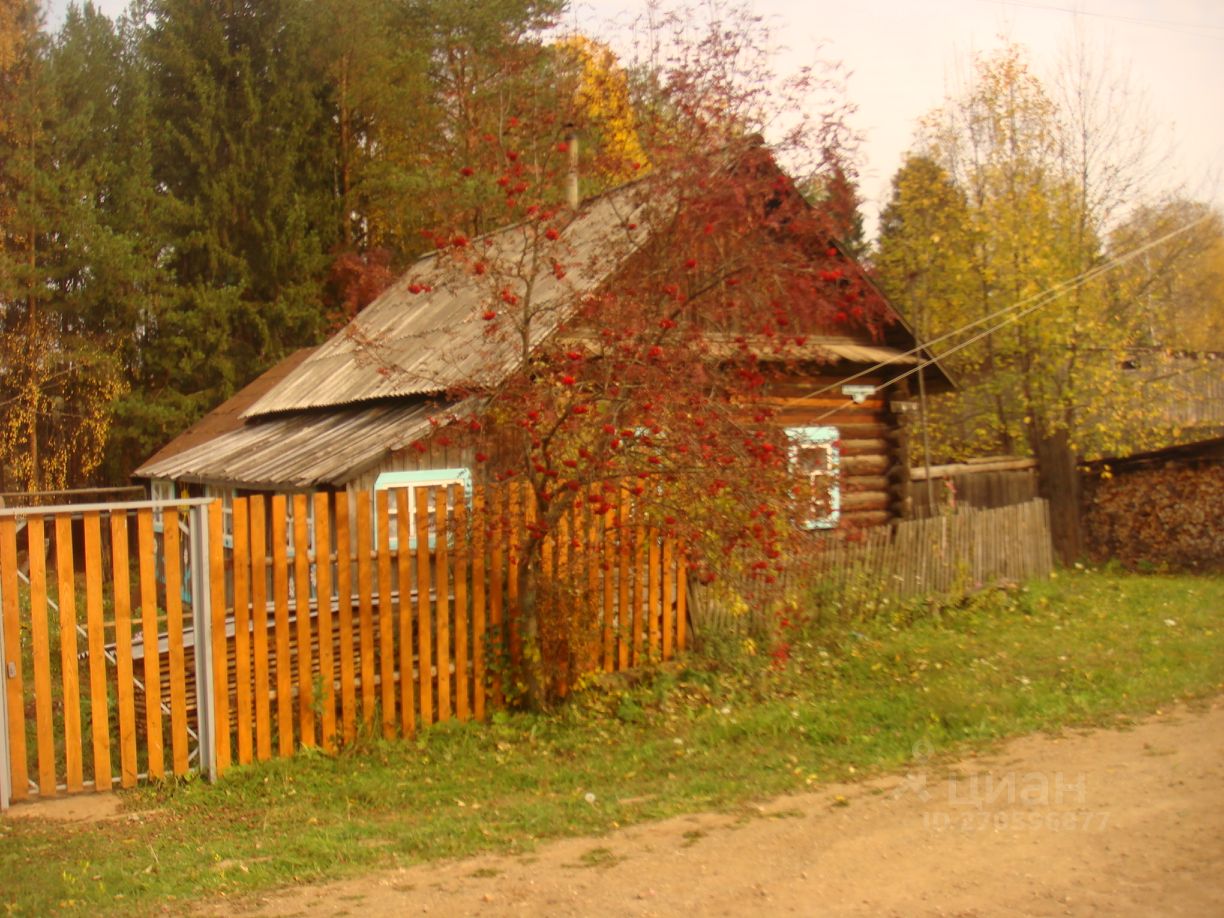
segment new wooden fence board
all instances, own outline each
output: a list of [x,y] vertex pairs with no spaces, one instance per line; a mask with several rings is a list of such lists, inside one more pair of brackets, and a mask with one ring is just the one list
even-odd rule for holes
[[8,721],[8,740],[10,756],[11,798],[15,801],[26,800],[29,794],[25,715],[24,686],[19,593],[18,589],[15,521],[11,518],[0,519],[0,568],[3,572],[4,580],[0,587],[3,593],[3,623],[6,658],[0,664],[6,672],[4,679]]
[[386,489],[376,492],[377,535],[378,543],[377,568],[378,572],[378,652],[381,694],[380,698],[382,730],[384,738],[391,739],[396,733],[395,717],[396,709],[394,638],[394,618],[392,606],[392,560],[389,503],[390,493]]
[[453,569],[455,626],[454,631],[455,689],[455,716],[462,721],[470,719],[469,694],[470,675],[469,664],[468,564],[470,545],[467,536],[466,501],[460,492],[456,498],[452,534],[456,550],[454,554]]
[[250,596],[250,565],[249,499],[238,498],[233,501],[232,513],[233,527],[232,537],[235,681],[235,718],[237,758],[242,765],[253,762],[254,748],[252,737],[252,638]]
[[29,555],[30,631],[34,688],[36,737],[39,796],[54,797],[57,791],[57,776],[54,731],[50,640],[48,623],[47,582],[44,551],[34,549],[44,544],[44,525],[41,516],[28,517],[26,531],[31,549]]
[[605,669],[606,651],[611,647],[611,634],[604,612],[604,596],[601,576],[604,556],[604,541],[602,532],[603,512],[595,512],[588,503],[584,509],[585,547],[583,562],[585,582],[580,599],[585,603],[590,612],[589,627],[595,632],[589,643],[589,655],[586,670],[594,674]]
[[312,617],[310,613],[310,566],[308,497],[305,493],[293,494],[294,598],[294,606],[296,630],[296,667],[300,744],[304,747],[316,746],[313,683],[312,640]]
[[525,514],[525,506],[519,499],[521,489],[513,484],[507,490],[507,524],[505,530],[507,558],[506,563],[506,591],[507,595],[506,624],[509,656],[508,663],[511,670],[516,670],[521,660],[521,637],[519,628],[521,619],[520,598],[519,541],[529,522]]
[[684,561],[684,554],[682,550],[677,550],[678,559],[676,581],[676,631],[676,648],[683,653],[687,646],[687,567]]
[[483,489],[476,489],[473,498],[473,516],[469,523],[472,549],[471,575],[472,581],[472,607],[473,711],[475,719],[483,721],[486,711],[485,683],[486,675],[485,667],[486,645],[485,639],[486,617],[486,521]]
[[341,692],[341,730],[344,741],[349,744],[356,739],[356,666],[354,642],[354,634],[352,576],[352,546],[349,519],[349,495],[345,493],[338,495],[335,504],[336,550],[336,585],[339,627],[339,661]]
[[111,545],[113,568],[113,598],[115,625],[115,647],[120,758],[120,783],[125,788],[136,786],[138,770],[136,731],[135,689],[133,672],[130,574],[128,544],[128,524],[126,512],[110,513]]
[[399,589],[397,610],[399,654],[400,720],[401,733],[405,736],[414,735],[416,726],[415,689],[415,673],[414,669],[415,647],[413,627],[412,572],[410,545],[410,514],[407,488],[395,489],[396,510],[397,572]]
[[598,522],[602,557],[595,559],[600,566],[602,591],[603,639],[603,668],[605,672],[615,671],[617,662],[616,645],[615,577],[616,549],[614,538],[614,510],[609,510],[601,514]]
[[161,672],[160,631],[158,616],[156,573],[156,546],[154,536],[152,509],[142,507],[137,513],[138,554],[143,654],[143,670],[146,728],[145,732],[147,772],[151,778],[160,779],[165,776]]
[[659,660],[662,652],[660,628],[661,598],[660,587],[660,550],[658,530],[653,527],[647,530],[648,550],[648,597],[646,606],[647,622],[647,630],[649,645],[648,659],[653,662]]
[[109,790],[112,786],[108,694],[105,648],[106,642],[103,602],[102,553],[100,519],[99,511],[86,511],[83,515],[85,561],[86,611],[89,657],[90,695],[90,714],[93,760],[93,778],[96,791]]
[[504,555],[505,537],[505,527],[502,522],[505,495],[495,491],[491,494],[486,491],[486,498],[492,510],[486,517],[492,527],[491,536],[489,578],[490,587],[489,604],[489,629],[497,642],[496,648],[497,664],[491,677],[491,692],[493,705],[500,708],[505,704],[502,684],[502,674],[507,653],[506,637],[504,631],[503,588],[505,581]]
[[376,702],[375,683],[376,678],[374,625],[372,604],[373,582],[372,571],[371,504],[369,491],[357,492],[356,505],[357,560],[359,612],[359,662],[362,724],[368,726],[373,723]]
[[634,597],[631,610],[632,622],[632,662],[634,666],[640,666],[646,661],[645,652],[645,631],[643,619],[647,600],[647,561],[648,555],[647,532],[644,526],[638,525],[633,528],[633,546],[634,554],[633,569]]
[[290,756],[294,750],[291,643],[288,600],[289,577],[287,551],[287,502],[285,496],[279,494],[272,497],[270,510],[272,535],[273,589],[276,671],[276,728],[278,739],[278,755]]
[[183,621],[181,547],[178,509],[166,506],[163,510],[163,551],[165,578],[165,596],[168,650],[170,667],[169,680],[171,699],[171,741],[173,773],[177,776],[185,776],[189,770],[187,707],[187,683]]
[[[205,649],[211,653],[216,768],[218,775],[224,774],[231,762],[231,741],[230,737],[228,660],[227,607],[223,521],[223,509],[220,500],[214,500],[208,507],[209,580],[211,639],[211,647]],[[198,606],[199,598],[193,596],[193,602]]]
[[322,690],[321,709],[322,746],[332,752],[337,748],[336,695],[336,673],[334,647],[335,632],[332,605],[333,601],[329,494],[319,491],[314,497],[315,555],[320,682]]
[[272,729],[269,664],[267,572],[267,503],[262,495],[250,498],[248,503],[250,535],[253,679],[253,707],[256,757],[261,761],[267,761],[272,755]]
[[436,655],[436,672],[437,714],[439,722],[451,720],[452,696],[450,672],[453,655],[451,644],[450,575],[448,559],[448,506],[450,499],[450,486],[438,486],[433,489],[435,502],[434,525],[436,534],[434,539],[435,567],[435,615],[437,650]]
[[[59,610],[61,664],[61,677],[63,685],[66,787],[69,792],[77,792],[83,789],[83,759],[80,680],[79,673],[78,640],[71,515],[58,513],[55,518],[57,583],[57,598]],[[24,751],[24,730],[21,747]]]
[[622,671],[628,669],[630,661],[629,651],[631,634],[630,597],[631,544],[629,518],[629,499],[627,490],[620,489],[618,493],[618,508],[619,518],[616,533],[619,556],[617,621],[618,645],[618,669]]
[[661,611],[662,641],[662,658],[669,661],[674,655],[673,635],[674,631],[674,603],[675,589],[674,576],[675,560],[673,554],[673,544],[670,537],[665,539],[662,546],[662,607]]
[[427,726],[433,722],[432,661],[433,630],[430,603],[431,580],[428,541],[429,522],[428,515],[428,488],[418,486],[414,491],[415,515],[415,554],[417,561],[416,587],[418,602],[417,615],[420,719],[422,724]]

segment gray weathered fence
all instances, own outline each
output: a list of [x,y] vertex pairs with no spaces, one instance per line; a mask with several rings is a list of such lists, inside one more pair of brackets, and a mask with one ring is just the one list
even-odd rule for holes
[[863,530],[856,541],[832,534],[820,540],[805,557],[793,559],[787,568],[785,583],[757,586],[750,582],[732,590],[716,590],[692,603],[695,631],[742,627],[751,628],[766,625],[779,600],[822,614],[859,615],[886,599],[902,600],[921,596],[965,592],[995,583],[1048,577],[1054,566],[1047,501],[1038,499],[992,510],[961,506],[956,512]]

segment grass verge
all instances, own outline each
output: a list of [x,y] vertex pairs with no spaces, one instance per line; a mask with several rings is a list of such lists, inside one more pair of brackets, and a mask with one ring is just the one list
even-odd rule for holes
[[871,622],[833,630],[795,628],[785,665],[743,642],[644,676],[632,686],[621,680],[593,685],[564,710],[548,716],[499,716],[489,726],[439,726],[404,744],[372,742],[335,757],[315,753],[231,771],[220,784],[168,783],[128,793],[120,818],[91,824],[57,824],[35,820],[0,820],[0,903],[9,913],[39,915],[60,911],[182,912],[190,902],[308,882],[368,869],[488,851],[526,852],[544,838],[601,832],[638,821],[728,806],[833,780],[899,768],[919,750],[949,753],[1024,732],[1123,721],[1169,703],[1212,695],[1224,689],[1224,579],[1074,572],[1017,590],[992,590],[956,603],[904,608]]

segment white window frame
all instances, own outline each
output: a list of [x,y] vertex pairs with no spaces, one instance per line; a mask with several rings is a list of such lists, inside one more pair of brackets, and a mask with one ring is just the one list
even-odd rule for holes
[[[295,514],[294,503],[295,493],[286,492],[286,551],[288,560],[293,560],[295,556],[294,534],[295,528]],[[308,494],[306,520],[307,518],[307,550],[309,555],[314,555],[316,550],[315,539],[315,518],[314,503],[312,495]]]
[[[374,492],[407,489],[407,500],[409,539],[409,549],[416,549],[418,543],[416,525],[415,489],[419,487],[448,487],[457,485],[463,488],[464,498],[470,509],[472,498],[472,478],[470,470],[465,467],[406,471],[389,471],[380,473],[375,480]],[[389,494],[389,545],[392,550],[398,549],[398,507],[394,494]],[[430,550],[436,549],[436,532],[431,524],[428,545]],[[377,505],[375,501],[372,511],[374,515],[374,540],[378,542]],[[435,509],[431,504],[429,516],[431,521],[436,520]]]
[[[800,528],[810,531],[836,528],[839,522],[841,505],[839,432],[837,427],[825,425],[787,428],[789,465],[793,473],[799,474],[801,452],[807,447],[818,446],[824,448],[826,460],[823,468],[810,470],[806,477],[807,494],[796,493],[797,524]],[[816,489],[820,481],[826,482],[829,512],[823,516],[816,516]],[[800,510],[805,504],[807,509],[805,513]]]
[[[150,479],[150,499],[154,501],[161,501],[172,502],[176,497],[176,491],[174,481],[167,479]],[[152,512],[153,528],[155,532],[162,532],[164,527],[162,507],[155,507]]]
[[234,545],[233,510],[235,494],[235,489],[229,488],[206,486],[204,490],[204,497],[220,498],[222,509],[222,527],[224,547],[232,550]]

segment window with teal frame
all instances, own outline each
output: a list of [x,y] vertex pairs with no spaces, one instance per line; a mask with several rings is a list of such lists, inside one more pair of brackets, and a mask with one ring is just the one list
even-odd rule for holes
[[839,477],[840,445],[838,428],[831,426],[790,427],[786,431],[789,440],[788,455],[790,469],[799,482],[795,492],[796,504],[796,523],[801,529],[816,530],[837,528],[840,515],[840,481]]
[[[429,518],[428,545],[431,550],[436,549],[436,501],[441,488],[451,487],[446,517],[452,516],[458,492],[452,486],[462,486],[463,496],[470,508],[472,493],[472,479],[470,470],[462,468],[383,472],[377,477],[374,487],[375,492],[386,490],[392,492],[389,496],[389,544],[394,551],[398,546],[398,502],[393,492],[403,488],[407,493],[409,548],[414,550],[419,542],[416,527],[416,488],[430,487],[428,508]],[[375,512],[374,537],[377,545],[377,513]]]

